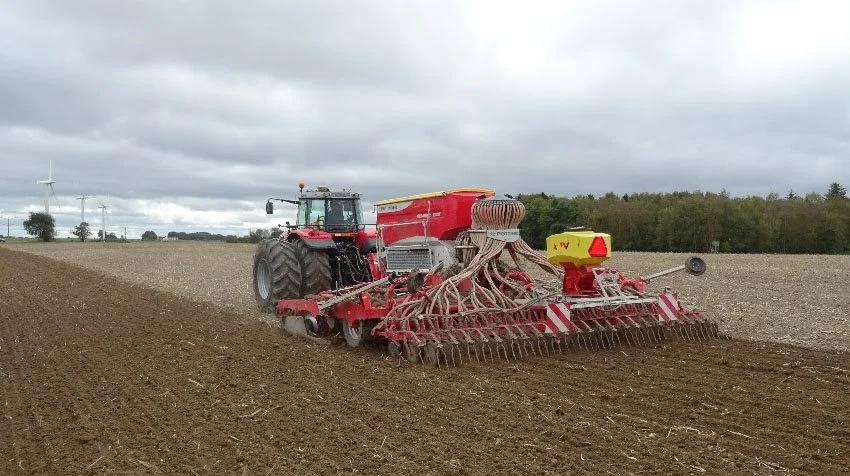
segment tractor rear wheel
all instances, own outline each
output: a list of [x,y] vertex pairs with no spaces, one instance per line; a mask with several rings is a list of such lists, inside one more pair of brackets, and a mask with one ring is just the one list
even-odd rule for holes
[[302,240],[294,240],[293,245],[297,251],[301,272],[301,284],[300,291],[302,296],[321,293],[332,289],[333,283],[329,258],[328,254],[322,251],[310,249]]
[[268,239],[258,243],[253,260],[253,285],[255,297],[258,307],[261,311],[269,313],[273,312],[277,301],[281,299],[296,299],[301,297],[300,290],[302,279],[302,274],[296,249],[291,243],[280,241],[276,239]]

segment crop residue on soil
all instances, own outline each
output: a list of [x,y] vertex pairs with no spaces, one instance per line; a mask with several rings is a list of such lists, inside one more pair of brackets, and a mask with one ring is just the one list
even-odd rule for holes
[[[721,329],[732,337],[799,345],[817,348],[850,350],[850,296],[845,285],[850,279],[850,256],[708,254],[701,256],[707,261],[708,271],[699,277],[678,273],[653,282],[649,287],[656,291],[667,285],[678,291],[684,302],[721,321]],[[251,266],[254,245],[213,242],[179,242],[96,243],[44,243],[6,244],[9,248],[55,258],[198,301],[214,303],[226,309],[262,319],[268,315],[259,314],[254,301]],[[606,265],[618,268],[629,276],[645,275],[682,264],[689,255],[670,253],[635,253],[615,251]],[[524,266],[533,273],[539,270],[536,265]]]
[[544,474],[630,472],[734,474],[786,470],[814,474],[839,474],[850,462],[847,407],[850,403],[850,359],[844,354],[772,344],[727,341],[535,358],[520,362],[433,369],[399,363],[376,351],[317,345],[283,334],[277,329],[203,303],[188,301],[144,288],[135,288],[80,268],[23,253],[0,249],[0,377],[3,406],[0,422],[0,474],[152,473],[207,474]]

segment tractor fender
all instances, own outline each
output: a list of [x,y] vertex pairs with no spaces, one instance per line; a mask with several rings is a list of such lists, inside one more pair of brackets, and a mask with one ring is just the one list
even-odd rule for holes
[[302,241],[307,247],[313,250],[327,250],[336,249],[337,247],[336,243],[330,238],[313,238],[302,236],[293,237],[290,241],[298,240]]

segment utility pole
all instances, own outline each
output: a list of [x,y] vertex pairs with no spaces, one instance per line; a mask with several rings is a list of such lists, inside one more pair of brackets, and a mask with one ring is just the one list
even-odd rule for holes
[[125,225],[124,230],[124,240],[127,241],[127,228]]

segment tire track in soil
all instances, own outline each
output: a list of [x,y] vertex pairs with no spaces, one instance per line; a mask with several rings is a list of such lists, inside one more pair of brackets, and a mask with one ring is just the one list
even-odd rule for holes
[[[220,474],[391,474],[500,474],[701,473],[749,474],[781,469],[810,474],[839,474],[849,462],[846,407],[850,401],[850,359],[844,354],[769,344],[730,341],[530,358],[522,362],[435,369],[400,364],[375,351],[311,344],[240,316],[150,290],[136,288],[76,267],[22,253],[0,249],[0,318],[2,375],[26,374],[3,384],[4,412],[25,420],[36,432],[24,433],[4,420],[0,442],[3,474],[25,474],[16,462],[41,474],[139,473]],[[7,344],[19,335],[17,359]],[[14,442],[19,454],[5,454]],[[37,410],[44,426],[34,425]]]

